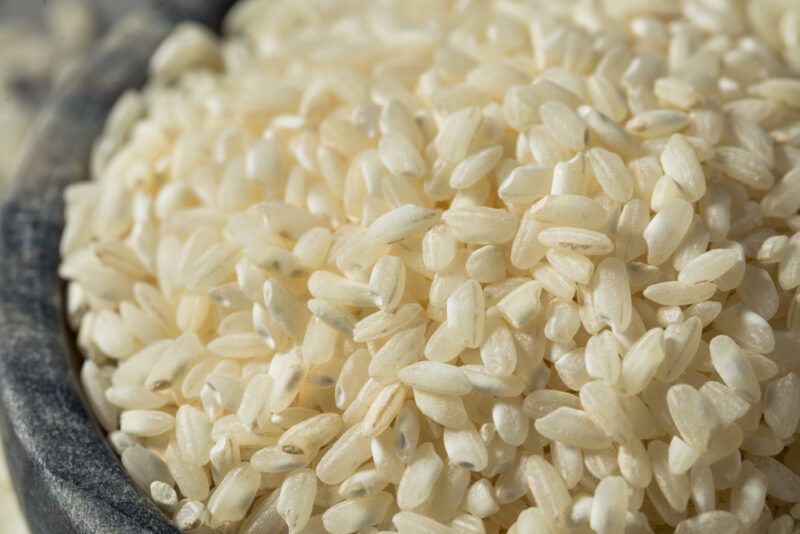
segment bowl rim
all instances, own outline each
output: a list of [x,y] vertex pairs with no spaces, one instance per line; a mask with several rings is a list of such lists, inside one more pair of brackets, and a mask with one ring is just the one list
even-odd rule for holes
[[236,0],[160,0],[144,3],[115,25],[79,67],[57,88],[40,111],[14,172],[0,214],[0,427],[10,477],[31,533],[179,532],[175,526],[130,479],[93,416],[79,384],[80,360],[64,311],[64,285],[58,275],[60,237],[64,223],[62,198],[65,185],[87,179],[92,144],[100,133],[111,107],[124,90],[143,86],[147,78],[149,57],[175,24],[192,19],[218,31],[224,16]]

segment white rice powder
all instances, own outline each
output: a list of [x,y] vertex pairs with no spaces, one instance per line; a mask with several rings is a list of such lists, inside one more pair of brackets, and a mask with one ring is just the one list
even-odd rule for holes
[[800,12],[789,0],[631,0],[528,2],[246,0],[228,16],[224,41],[197,25],[182,24],[153,57],[149,86],[123,95],[109,118],[92,162],[92,180],[68,187],[60,273],[69,283],[67,311],[86,359],[82,375],[87,396],[131,476],[183,530],[314,533],[495,533],[572,532],[789,533],[800,527],[800,445],[795,444],[800,408]]

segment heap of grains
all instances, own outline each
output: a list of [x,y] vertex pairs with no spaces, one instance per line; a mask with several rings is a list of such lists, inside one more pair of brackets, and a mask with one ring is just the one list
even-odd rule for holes
[[68,313],[86,359],[81,373],[86,393],[130,475],[183,530],[255,533],[647,533],[790,533],[800,525],[800,443],[795,442],[800,404],[800,7],[795,0],[497,0],[248,0],[229,15],[224,41],[197,25],[180,25],[152,57],[150,85],[121,97],[94,149],[91,180],[68,187],[60,273],[68,282]]

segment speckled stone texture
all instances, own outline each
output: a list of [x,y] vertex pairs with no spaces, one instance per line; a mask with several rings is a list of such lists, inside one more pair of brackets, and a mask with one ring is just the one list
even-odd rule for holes
[[57,275],[58,245],[63,225],[62,191],[66,184],[86,178],[91,145],[115,99],[126,89],[144,84],[148,58],[173,24],[179,20],[194,19],[216,28],[235,0],[158,0],[154,9],[137,11],[128,16],[92,54],[89,60],[60,88],[44,108],[13,179],[13,183],[0,214],[0,427],[11,474],[32,533],[92,533],[177,532],[167,519],[130,480],[89,413],[80,391],[78,379],[79,362],[63,312],[63,287]]

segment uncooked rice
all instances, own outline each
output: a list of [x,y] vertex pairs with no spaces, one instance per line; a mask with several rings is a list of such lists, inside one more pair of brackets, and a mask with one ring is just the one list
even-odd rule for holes
[[192,23],[181,25],[152,58],[150,85],[121,97],[95,147],[91,181],[68,187],[60,274],[69,281],[67,310],[86,360],[81,375],[88,399],[132,478],[183,531],[328,533],[496,533],[571,532],[790,533],[800,527],[800,445],[794,443],[800,410],[800,10],[791,0],[403,1],[246,0],[227,18],[224,41]]

